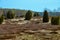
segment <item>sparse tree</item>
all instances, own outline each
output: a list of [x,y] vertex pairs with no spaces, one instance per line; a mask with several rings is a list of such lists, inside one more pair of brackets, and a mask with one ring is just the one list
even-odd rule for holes
[[32,17],[32,13],[29,9],[25,16],[25,20],[30,20]]
[[10,10],[10,11],[7,12],[7,18],[9,19],[13,19],[15,16],[14,12]]
[[43,18],[43,22],[48,22],[49,20],[48,13],[46,9],[44,12]]

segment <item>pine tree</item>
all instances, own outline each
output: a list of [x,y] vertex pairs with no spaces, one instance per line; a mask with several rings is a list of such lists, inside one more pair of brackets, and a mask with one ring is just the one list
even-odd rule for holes
[[25,20],[30,20],[32,17],[32,13],[29,9],[25,16]]
[[49,20],[48,13],[46,9],[44,12],[43,18],[43,22],[48,22]]

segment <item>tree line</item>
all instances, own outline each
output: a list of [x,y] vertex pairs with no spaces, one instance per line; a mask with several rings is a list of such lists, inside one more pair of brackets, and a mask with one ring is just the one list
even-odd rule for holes
[[[3,19],[11,19],[15,18],[16,15],[15,14],[13,11],[9,10],[6,15],[8,16],[4,17],[3,13],[1,16],[0,14],[0,24],[3,24],[1,23],[5,20]],[[28,10],[24,17],[25,17],[25,20],[31,20],[32,17],[35,17],[40,16],[39,13],[35,12],[34,14],[31,10]],[[49,12],[46,10],[44,10],[43,18],[42,22],[43,20],[43,23],[45,23],[49,22],[49,14],[48,16]],[[51,17],[51,24],[54,25],[59,25],[59,19],[60,19],[57,15],[56,17]]]

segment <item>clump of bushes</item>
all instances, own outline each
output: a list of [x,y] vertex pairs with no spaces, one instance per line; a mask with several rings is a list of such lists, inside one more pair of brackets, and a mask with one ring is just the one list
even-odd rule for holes
[[47,10],[45,10],[44,13],[43,18],[43,22],[49,22],[49,19]]
[[35,12],[34,15],[34,17],[40,16],[38,12]]
[[7,18],[9,19],[13,19],[15,16],[14,12],[10,10],[10,11],[7,12]]
[[30,20],[32,17],[32,13],[29,9],[25,16],[25,20]]
[[0,17],[0,23],[1,25],[4,19],[4,16],[2,14]]
[[59,25],[59,17],[52,17],[51,20],[51,24],[54,25]]

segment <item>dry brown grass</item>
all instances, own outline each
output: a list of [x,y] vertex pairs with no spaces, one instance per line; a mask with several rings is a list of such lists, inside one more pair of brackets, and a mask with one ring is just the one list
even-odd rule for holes
[[[41,40],[45,39],[49,39],[46,37],[52,38],[52,34],[49,34],[50,32],[56,29],[57,33],[58,32],[60,32],[60,26],[60,25],[52,25],[49,23],[42,23],[41,20],[37,20],[38,21],[34,20],[36,21],[33,20],[28,21],[30,22],[20,25],[21,24],[10,24],[8,21],[7,24],[1,24],[0,27],[0,40],[6,40],[4,39],[9,40],[9,39],[14,40],[30,40],[28,39],[33,40],[38,40],[42,39]],[[53,38],[57,38],[56,37],[56,36],[57,35],[53,35]],[[60,36],[57,36],[59,39],[60,37]],[[56,34],[59,35],[60,33]],[[37,18],[39,19],[39,17]],[[54,40],[56,39],[52,39]],[[43,30],[45,31],[42,31]],[[35,39],[35,38],[36,38],[37,39]],[[59,30],[59,31],[58,31],[58,30]]]

